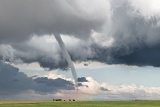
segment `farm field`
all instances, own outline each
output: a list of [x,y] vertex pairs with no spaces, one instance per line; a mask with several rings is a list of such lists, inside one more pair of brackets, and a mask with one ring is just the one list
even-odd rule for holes
[[160,101],[153,101],[155,100],[151,101],[152,100],[148,101],[74,101],[76,102],[70,101],[61,101],[58,102],[54,101],[56,102],[50,101],[0,101],[0,107],[160,107]]

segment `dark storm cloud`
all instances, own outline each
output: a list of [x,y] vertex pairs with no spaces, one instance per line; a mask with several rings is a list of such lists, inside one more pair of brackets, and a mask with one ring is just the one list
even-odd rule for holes
[[160,67],[160,56],[159,58],[160,50],[160,46],[158,47],[159,46],[152,48],[146,47],[142,49],[139,49],[135,51],[130,54],[122,56],[115,56],[118,61],[119,59],[119,63],[123,64],[132,65],[143,66],[147,66],[148,64],[148,66],[152,65],[150,66]]
[[88,82],[88,80],[84,77],[79,77],[78,80],[78,82]]
[[[156,24],[160,21],[158,15],[152,16],[151,19],[146,20],[144,16],[138,15],[138,13],[130,14],[133,13],[134,7],[132,7],[128,4],[126,4],[116,9],[115,10],[115,17],[118,17],[115,19],[115,23],[113,27],[115,27],[114,36],[115,41],[114,46],[110,49],[111,51],[110,55],[114,58],[114,62],[120,64],[134,65],[141,66],[148,66],[146,65],[158,67],[160,66],[160,59],[159,55],[160,51],[159,52],[160,46],[160,42],[159,44],[160,36],[160,27]],[[115,28],[118,26],[123,26],[121,27]]]
[[[97,54],[90,60],[95,60],[103,63],[114,64],[124,64],[128,65],[145,66],[152,66],[159,67],[160,65],[160,59],[159,55],[160,51],[159,52],[160,46],[160,42],[159,44],[160,36],[160,27],[158,24],[160,21],[160,14],[155,14],[157,15],[149,14],[151,15],[147,17],[143,16],[139,11],[141,10],[135,10],[135,7],[130,4],[130,2],[124,0],[120,2],[116,2],[113,0],[112,7],[113,11],[112,20],[112,25],[110,37],[109,35],[108,38],[111,37],[114,39],[112,46],[108,47],[104,47],[100,46],[97,44],[93,44],[92,47],[93,51]],[[160,12],[160,7],[159,10]]]
[[[94,1],[89,5],[91,3],[80,0],[72,2],[69,0],[64,1],[58,0],[45,0],[47,1],[37,0],[34,1],[30,0],[25,1],[23,0],[16,0],[12,1],[8,0],[2,0],[0,3],[0,24],[0,43],[9,43],[6,45],[0,45],[0,58],[14,63],[15,60],[21,61],[27,63],[38,62],[41,67],[50,69],[61,69],[66,70],[68,66],[56,42],[50,43],[44,41],[42,35],[47,34],[59,33],[62,34],[67,34],[70,39],[67,42],[67,38],[62,38],[65,43],[71,57],[74,62],[78,62],[91,60],[109,64],[121,64],[143,66],[147,66],[145,65],[160,67],[159,52],[160,42],[160,8],[153,8],[152,5],[158,5],[160,2],[147,0],[145,5],[144,1],[133,0],[119,0],[121,1],[113,0],[106,0],[106,2],[100,1]],[[109,46],[104,45],[106,42],[106,45],[111,37],[113,41]],[[100,35],[93,37],[93,31],[99,33]],[[16,42],[17,41],[26,41],[22,43]],[[37,35],[31,38],[31,34]],[[101,5],[105,3],[109,5]],[[39,35],[39,38],[34,38]],[[30,38],[29,42],[27,40]],[[67,37],[66,35],[63,36]]]
[[0,62],[0,93],[3,94],[11,94],[15,93],[22,92],[29,89],[30,87],[31,89],[32,83],[33,83],[31,78],[29,78],[23,73],[18,72],[18,69],[14,67],[9,65],[2,62]]
[[[91,32],[91,30],[100,30],[106,19],[106,16],[102,14],[98,14],[101,15],[98,19],[92,12],[88,14],[84,7],[80,7],[79,3],[81,3],[81,0],[77,1],[65,0],[67,1],[59,0],[44,0],[46,1],[40,0],[12,0],[14,1],[8,0],[1,0],[0,3],[0,17],[1,15],[0,22],[0,43],[6,43],[24,40],[26,40],[30,38],[32,34],[42,35],[45,34],[52,34],[54,33],[67,34],[75,36],[79,38],[88,38]],[[92,5],[91,9],[99,10],[96,6],[94,9]]]
[[153,47],[146,46],[148,45],[141,44],[141,47],[131,47],[127,46],[127,48],[122,46],[123,47],[118,47],[104,48],[93,45],[92,47],[96,54],[97,55],[92,58],[89,58],[89,60],[96,61],[109,64],[123,64],[127,65],[144,66],[149,66],[160,67],[160,56],[159,58],[160,50],[160,45],[157,45]]
[[39,59],[41,60],[36,61],[39,62],[40,66],[44,68],[49,68],[49,70],[58,69],[58,68],[62,70],[67,70],[68,68],[68,63],[64,60],[60,60],[62,61],[57,64],[56,65],[55,61],[51,60],[47,59],[49,60],[43,60]]
[[[39,56],[32,59],[31,57],[31,59],[23,57],[18,57],[25,63],[29,63],[27,64],[34,62],[38,62],[40,66],[46,69],[47,71],[47,69],[50,70],[56,69],[67,70],[68,68],[68,63],[64,60],[66,59],[60,59],[60,60],[58,63],[56,60],[52,59],[52,57],[51,56],[39,55]],[[61,54],[62,58],[63,58],[63,57]]]
[[80,77],[76,80],[78,81],[78,85],[79,87],[84,86],[88,88],[88,85],[85,85],[82,83],[86,82],[90,82],[85,78],[87,77]]
[[19,72],[18,68],[16,68],[8,64],[3,63],[5,62],[0,62],[0,94],[3,95],[8,95],[20,93],[25,92],[31,90],[35,91],[36,93],[45,94],[50,93],[54,93],[58,92],[62,90],[74,90],[74,86],[72,82],[71,84],[71,81],[68,81],[60,78],[54,79],[49,79],[46,77],[38,77],[34,79],[28,76],[21,72]]
[[[63,54],[58,45],[54,37],[50,36],[46,36],[38,37],[34,36],[30,41],[22,43],[12,44],[12,46],[10,45],[0,45],[0,55],[2,58],[2,59],[13,63],[20,62],[27,63],[38,62],[40,66],[46,69],[50,70],[54,69],[58,69],[67,70],[68,68],[68,64],[63,56]],[[68,36],[61,36],[64,37],[64,40],[67,40],[65,38],[69,38],[67,41],[73,41],[72,44],[68,44],[71,42],[65,42],[66,44],[66,46],[72,58],[75,62],[79,62],[87,59],[87,57],[91,57],[92,55],[92,53],[89,47],[90,46],[87,46],[85,42],[75,38],[74,39]],[[53,42],[47,42],[47,40],[51,40]]]
[[47,92],[45,93],[52,92],[59,92],[61,90],[74,90],[74,86],[73,83],[69,82],[71,81],[67,81],[65,80],[60,78],[54,79],[49,79],[46,77],[39,77],[41,78],[37,78],[33,80],[39,85],[35,85],[34,88],[34,90],[37,92]]
[[[37,45],[32,44],[32,46],[27,46],[29,45],[25,43],[29,40],[33,38],[33,34],[40,37],[46,34],[49,35],[57,33],[70,35],[80,39],[87,40],[90,36],[92,30],[101,31],[104,24],[106,23],[107,15],[103,13],[106,9],[106,7],[102,9],[100,5],[96,5],[97,1],[95,0],[91,2],[79,0],[75,1],[67,0],[66,1],[60,0],[45,0],[47,1],[39,0],[16,0],[12,1],[8,0],[0,0],[0,17],[1,15],[0,22],[0,44],[6,44],[9,46],[2,46],[0,50],[0,56],[4,60],[10,61],[14,63],[13,60],[19,60],[25,63],[39,62],[40,66],[45,68],[49,68],[49,70],[58,68],[63,69],[67,69],[68,65],[62,56],[61,51],[59,56],[52,53],[52,57],[50,53],[54,51],[49,51],[45,52],[44,50],[50,47],[46,47],[42,49],[38,49],[39,47],[43,47],[43,41]],[[84,51],[79,51],[79,54],[78,54],[71,50],[74,59],[77,60],[85,59],[86,55],[83,55]],[[98,3],[105,5],[106,1],[103,0]],[[54,49],[58,47],[52,48]],[[62,58],[58,57],[61,56]],[[60,52],[55,52],[58,53]]]

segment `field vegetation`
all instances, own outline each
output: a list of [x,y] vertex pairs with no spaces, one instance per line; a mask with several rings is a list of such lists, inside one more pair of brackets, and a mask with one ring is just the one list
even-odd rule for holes
[[149,100],[151,101],[147,100],[143,101],[139,100],[135,100],[137,101],[0,101],[0,107],[160,107],[160,101],[156,100],[158,101]]

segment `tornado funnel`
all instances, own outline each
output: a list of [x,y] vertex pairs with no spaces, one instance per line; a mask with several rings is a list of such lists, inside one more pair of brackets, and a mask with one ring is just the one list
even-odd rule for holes
[[78,86],[77,77],[76,69],[75,68],[69,54],[65,46],[64,42],[63,42],[61,37],[60,34],[54,34],[55,37],[61,49],[66,60],[69,65],[69,66],[71,69],[73,77],[75,84],[76,88]]

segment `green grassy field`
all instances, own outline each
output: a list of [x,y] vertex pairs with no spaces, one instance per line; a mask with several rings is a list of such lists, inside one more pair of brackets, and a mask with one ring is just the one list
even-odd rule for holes
[[67,102],[62,101],[58,102],[48,101],[0,101],[0,107],[160,107],[160,101],[77,101],[73,102],[65,101]]

